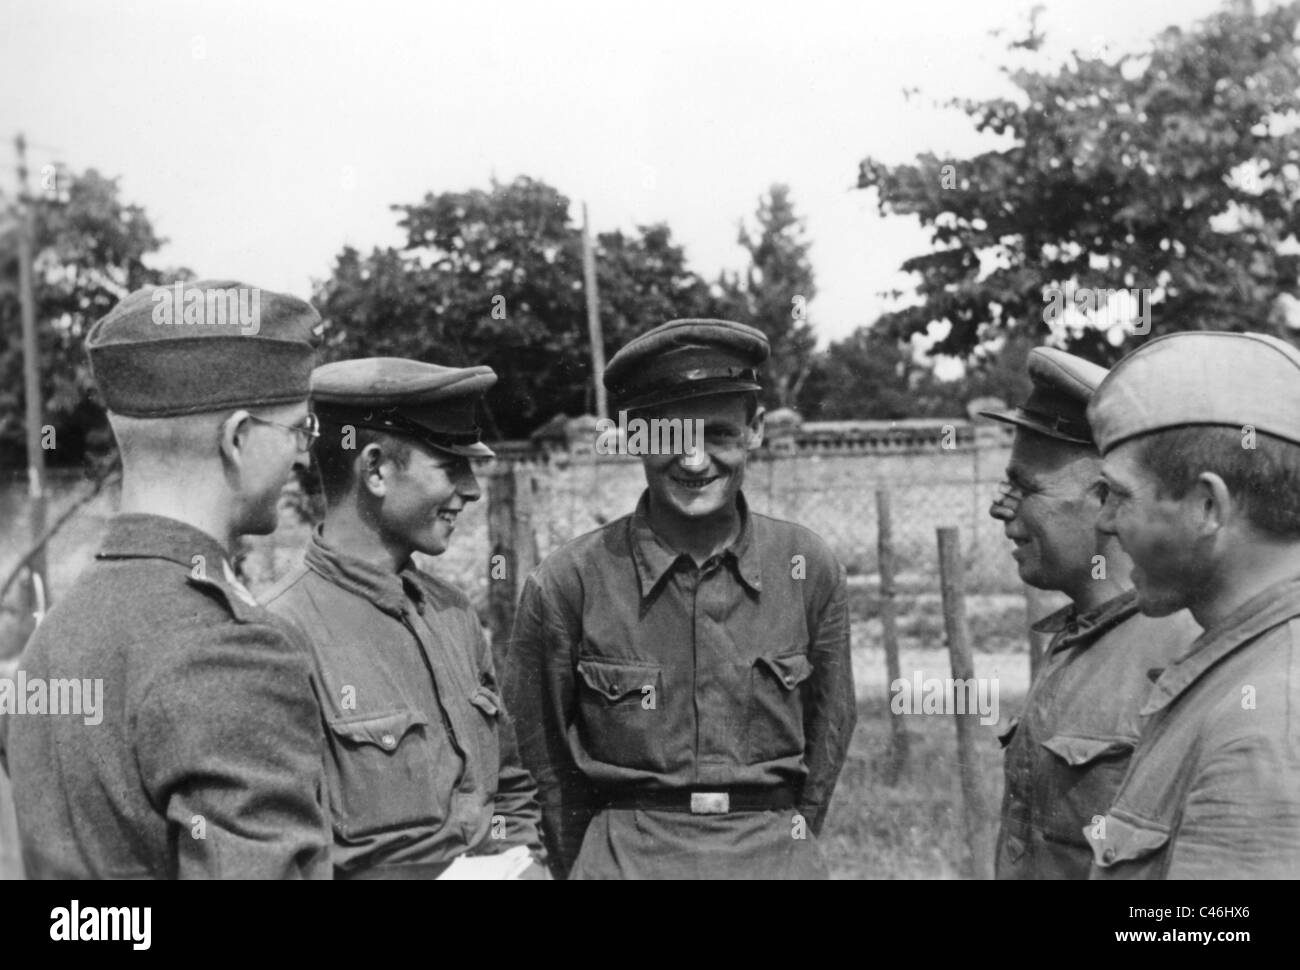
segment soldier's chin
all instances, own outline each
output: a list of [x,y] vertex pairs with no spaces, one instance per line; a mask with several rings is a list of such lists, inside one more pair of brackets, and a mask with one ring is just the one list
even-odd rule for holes
[[436,534],[424,536],[414,550],[428,556],[439,556],[446,552],[449,546],[450,539],[441,537]]

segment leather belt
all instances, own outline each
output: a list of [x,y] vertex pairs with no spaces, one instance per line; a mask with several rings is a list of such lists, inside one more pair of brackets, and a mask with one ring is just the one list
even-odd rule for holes
[[662,810],[704,815],[769,811],[793,808],[795,804],[794,793],[788,788],[750,788],[696,789],[628,789],[603,792],[602,808],[630,810]]

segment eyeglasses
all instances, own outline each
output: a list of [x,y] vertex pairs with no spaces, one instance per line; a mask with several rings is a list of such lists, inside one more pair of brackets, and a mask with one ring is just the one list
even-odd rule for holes
[[255,422],[276,427],[295,433],[297,447],[301,451],[309,450],[311,446],[320,435],[320,426],[318,417],[313,413],[309,413],[302,421],[294,425],[288,425],[267,420],[250,414],[249,419]]

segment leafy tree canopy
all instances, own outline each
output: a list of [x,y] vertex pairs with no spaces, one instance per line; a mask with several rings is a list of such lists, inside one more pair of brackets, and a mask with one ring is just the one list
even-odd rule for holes
[[[1045,290],[1150,289],[1150,334],[1189,329],[1263,330],[1274,323],[1297,290],[1297,191],[1300,187],[1300,70],[1295,51],[1300,5],[1292,3],[1257,15],[1249,4],[1236,4],[1186,31],[1170,27],[1143,53],[1109,60],[1079,54],[1054,73],[1008,69],[1017,97],[956,101],[979,131],[1001,137],[1002,145],[966,160],[922,154],[911,164],[889,166],[867,157],[860,165],[859,187],[876,190],[881,213],[915,215],[931,232],[932,249],[904,261],[902,269],[918,274],[917,304],[885,315],[879,323],[890,334],[904,339],[942,321],[952,327],[932,352],[968,357],[1001,331],[1028,330],[1036,343],[1047,337]],[[1131,330],[1123,347],[1094,326],[1066,327],[1061,317],[1055,336],[1077,352],[1107,364],[1146,338]],[[1032,38],[1015,46],[1035,48],[1041,38]]]

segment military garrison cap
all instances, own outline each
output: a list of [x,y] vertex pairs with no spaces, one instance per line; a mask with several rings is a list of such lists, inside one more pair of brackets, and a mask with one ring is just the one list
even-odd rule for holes
[[162,417],[306,401],[321,318],[304,300],[232,281],[203,280],[141,289],[126,296],[90,329],[84,344],[93,375],[109,411],[132,417]]
[[483,393],[498,381],[495,372],[488,366],[454,368],[402,358],[375,357],[349,360],[323,365],[312,373],[313,406],[322,419],[336,425],[346,424],[408,436],[440,450],[467,457],[492,457],[495,453],[481,441],[481,433],[475,421],[475,408]]
[[1300,351],[1276,337],[1256,333],[1182,332],[1153,339],[1119,361],[1095,393],[1088,414],[1103,454],[1128,439],[1159,430],[1198,425],[1242,428],[1246,426],[1300,445]]
[[604,383],[618,409],[633,410],[714,394],[760,390],[756,370],[769,356],[769,344],[765,334],[753,327],[725,320],[683,319],[667,322],[635,338],[616,353],[605,370]]
[[1012,412],[980,411],[981,415],[1033,431],[1058,440],[1081,445],[1092,445],[1095,440],[1086,415],[1088,402],[1107,373],[1106,369],[1079,357],[1054,348],[1038,347],[1029,352],[1027,368],[1033,387],[1025,403]]

